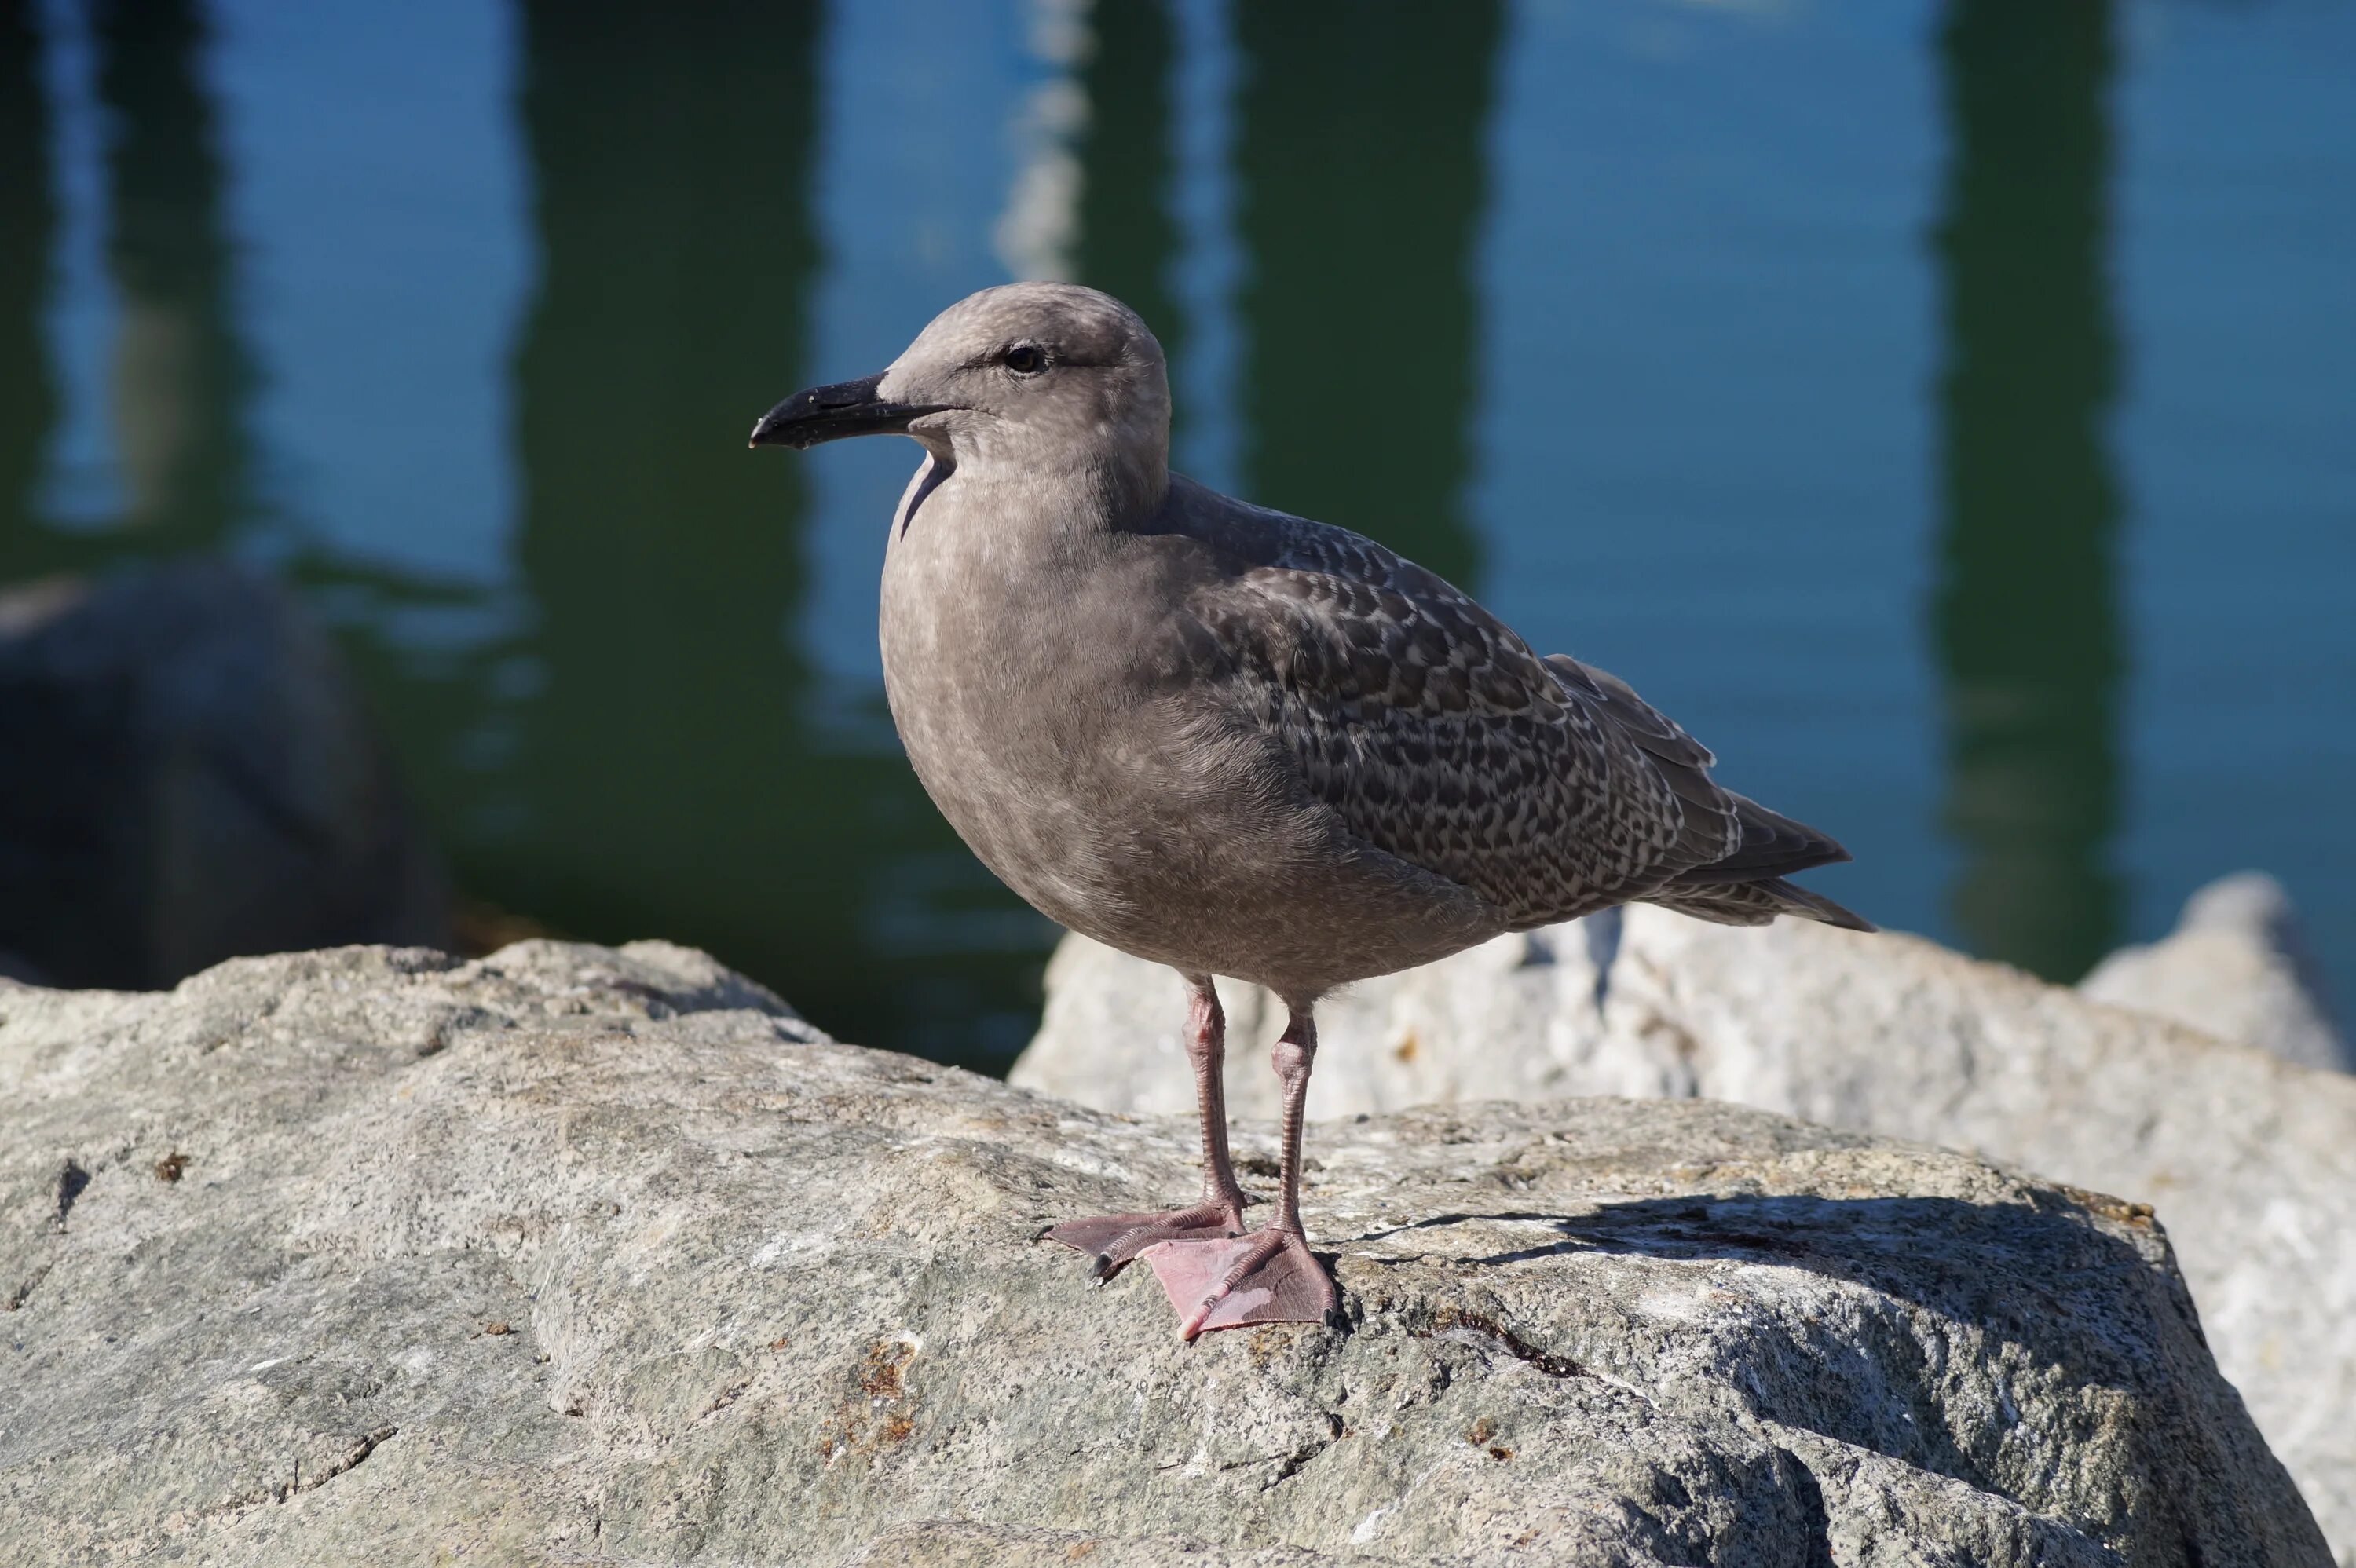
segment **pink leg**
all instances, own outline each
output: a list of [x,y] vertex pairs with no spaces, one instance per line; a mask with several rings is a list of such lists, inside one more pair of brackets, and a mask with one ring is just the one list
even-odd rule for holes
[[1281,1189],[1272,1225],[1261,1231],[1232,1239],[1175,1239],[1153,1246],[1146,1255],[1181,1318],[1181,1336],[1190,1340],[1205,1330],[1280,1322],[1331,1322],[1338,1306],[1333,1283],[1310,1250],[1299,1213],[1300,1161],[1305,1095],[1316,1046],[1312,1004],[1294,1006],[1288,1029],[1273,1049],[1273,1063],[1283,1088]]
[[1071,1221],[1049,1229],[1044,1235],[1093,1256],[1093,1275],[1100,1283],[1148,1247],[1162,1242],[1236,1237],[1243,1232],[1246,1202],[1230,1165],[1223,1079],[1224,1015],[1209,976],[1188,976],[1190,1004],[1186,1042],[1198,1095],[1204,1150],[1205,1196],[1199,1206],[1164,1212],[1119,1214]]

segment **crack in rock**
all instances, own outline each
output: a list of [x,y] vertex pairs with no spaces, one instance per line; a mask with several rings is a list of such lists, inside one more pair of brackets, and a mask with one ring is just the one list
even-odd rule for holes
[[1275,1472],[1259,1488],[1263,1492],[1270,1490],[1297,1474],[1310,1463],[1333,1447],[1345,1432],[1344,1424],[1339,1415],[1330,1411],[1324,1413],[1330,1433],[1322,1440],[1312,1440],[1289,1452],[1262,1456],[1252,1460],[1219,1467],[1222,1470],[1242,1468],[1273,1460],[1277,1466]]
[[1556,1355],[1533,1345],[1493,1319],[1480,1314],[1447,1307],[1435,1312],[1430,1328],[1412,1330],[1417,1338],[1457,1340],[1482,1349],[1483,1340],[1550,1378],[1597,1377],[1595,1372],[1573,1358]]
[[51,1227],[54,1232],[64,1232],[69,1216],[74,1205],[91,1180],[91,1173],[72,1157],[67,1157],[56,1179],[54,1207]]
[[372,1429],[325,1469],[306,1477],[301,1474],[299,1459],[288,1481],[281,1486],[262,1488],[236,1496],[207,1511],[210,1517],[234,1513],[265,1504],[282,1503],[305,1492],[312,1491],[364,1463],[379,1448],[399,1432],[399,1426],[388,1424]]
[[0,1311],[14,1312],[22,1308],[55,1265],[55,1259],[43,1262],[6,1296],[0,1299]]

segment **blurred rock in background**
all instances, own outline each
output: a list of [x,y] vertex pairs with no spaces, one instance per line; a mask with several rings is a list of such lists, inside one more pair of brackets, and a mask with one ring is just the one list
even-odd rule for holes
[[2327,1002],[2325,983],[2283,884],[2263,872],[2244,871],[2212,881],[2188,899],[2174,933],[2156,944],[2124,947],[2112,954],[2078,985],[2093,999],[2174,1019],[2230,1042],[2255,1047],[2303,1066],[2356,1072],[2356,1056]]
[[451,897],[440,863],[404,802],[392,763],[333,644],[287,592],[256,573],[226,563],[188,561],[111,579],[51,578],[0,590],[0,971],[62,987],[160,987],[229,956],[367,942],[447,946]]

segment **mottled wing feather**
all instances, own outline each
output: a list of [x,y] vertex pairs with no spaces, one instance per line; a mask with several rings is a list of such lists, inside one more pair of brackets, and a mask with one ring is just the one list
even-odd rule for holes
[[1683,814],[1679,835],[1656,869],[1670,875],[1713,863],[1742,845],[1745,828],[1740,817],[1741,797],[1731,795],[1707,776],[1715,755],[1681,727],[1647,703],[1615,675],[1561,655],[1550,655],[1544,660],[1569,689],[1588,697],[1612,725],[1635,743],[1678,799]]
[[[1556,654],[1546,660],[1569,684],[1596,691],[1609,717],[1647,752],[1688,807],[1685,835],[1694,854],[1676,867],[1667,885],[1678,889],[1756,882],[1850,859],[1847,851],[1826,835],[1717,784],[1705,774],[1716,761],[1709,751],[1611,673]],[[1776,880],[1759,891],[1741,895],[1734,901],[1751,910],[1783,898],[1782,912],[1793,913],[1795,903],[1815,917],[1841,924],[1858,920],[1844,910],[1837,921],[1825,912],[1839,906]]]
[[1677,724],[1643,699],[1623,680],[1600,668],[1558,654],[1547,656],[1544,661],[1567,684],[1587,694],[1645,750],[1661,758],[1684,765],[1706,769],[1716,764],[1715,755]]
[[1226,653],[1235,701],[1289,749],[1308,788],[1365,841],[1475,891],[1517,927],[1563,919],[1631,898],[1740,845],[1735,799],[1703,776],[1710,753],[1613,677],[1563,658],[1541,659],[1511,630],[1448,583],[1359,535],[1264,511],[1252,517],[1250,567],[1200,592],[1194,612]]

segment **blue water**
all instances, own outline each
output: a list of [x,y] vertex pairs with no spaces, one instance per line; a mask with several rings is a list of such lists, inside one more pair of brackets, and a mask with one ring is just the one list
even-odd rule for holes
[[943,304],[1010,275],[1068,275],[1110,287],[1149,314],[1173,353],[1181,466],[1221,487],[1374,533],[1475,590],[1533,640],[1618,670],[1718,750],[1729,782],[1843,837],[1858,860],[1811,880],[1873,917],[2067,979],[2115,943],[2156,935],[2201,880],[2254,864],[2287,880],[2342,996],[2356,999],[2356,7],[2328,4],[1353,5],[761,4],[703,11],[428,0],[395,10],[223,1],[155,7],[134,27],[53,2],[0,41],[0,580],[206,550],[266,562],[298,584],[345,640],[466,894],[570,935],[695,942],[768,981],[840,1034],[985,1065],[1026,1038],[1051,930],[994,885],[938,822],[900,761],[882,704],[873,619],[884,522],[916,453],[897,442],[750,454],[743,430],[786,391],[878,368]]

